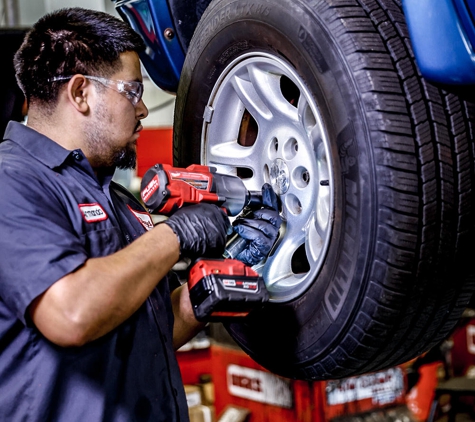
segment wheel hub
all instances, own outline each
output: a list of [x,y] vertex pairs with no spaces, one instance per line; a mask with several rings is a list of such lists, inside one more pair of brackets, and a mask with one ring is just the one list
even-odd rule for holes
[[289,170],[287,165],[284,160],[280,159],[275,159],[270,168],[270,176],[271,184],[275,192],[279,195],[283,195],[288,191],[290,183]]

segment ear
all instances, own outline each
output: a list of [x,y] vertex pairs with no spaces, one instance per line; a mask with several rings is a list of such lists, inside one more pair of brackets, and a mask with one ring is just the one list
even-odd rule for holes
[[82,75],[77,74],[72,77],[67,86],[67,93],[68,99],[72,106],[78,111],[82,113],[86,113],[89,109],[89,106],[87,101],[90,88],[92,87],[92,84],[88,83],[87,79]]

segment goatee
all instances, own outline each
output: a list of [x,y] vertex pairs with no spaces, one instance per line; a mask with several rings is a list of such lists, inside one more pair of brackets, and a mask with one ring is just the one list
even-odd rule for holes
[[134,147],[127,145],[126,147],[120,150],[115,152],[113,158],[113,163],[117,168],[122,169],[136,169],[136,163],[137,155]]

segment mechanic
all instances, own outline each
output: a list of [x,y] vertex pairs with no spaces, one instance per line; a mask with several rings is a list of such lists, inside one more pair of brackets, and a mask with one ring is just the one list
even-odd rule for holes
[[[174,351],[204,327],[194,319],[186,286],[171,289],[171,268],[181,257],[219,256],[223,250],[229,225],[227,216],[215,205],[201,204],[183,208],[163,223],[154,227],[150,217],[130,192],[111,180],[115,168],[134,168],[136,159],[136,143],[148,110],[142,100],[143,86],[138,53],[145,48],[142,39],[122,21],[105,13],[79,8],[57,10],[41,18],[28,33],[14,60],[17,78],[28,103],[28,123],[10,122],[0,147],[0,256],[0,421],[187,421],[188,415],[183,387]],[[245,230],[251,255],[266,256],[277,235],[279,220],[277,211],[269,209],[252,219],[236,223],[238,231]]]

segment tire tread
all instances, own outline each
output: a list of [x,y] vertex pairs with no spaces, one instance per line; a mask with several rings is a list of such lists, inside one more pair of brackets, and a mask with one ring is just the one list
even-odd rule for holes
[[[355,19],[349,17],[355,7],[354,3],[329,1],[327,13],[337,39],[351,67],[368,116],[378,177],[379,199],[378,221],[388,223],[379,225],[375,250],[375,258],[365,298],[349,329],[331,355],[319,361],[323,372],[318,377],[350,374],[356,362],[371,362],[364,367],[365,372],[399,364],[413,357],[414,348],[421,353],[437,344],[447,335],[469,299],[470,283],[459,281],[447,286],[446,278],[437,276],[437,270],[448,263],[460,259],[452,251],[460,251],[473,227],[471,220],[473,209],[472,187],[473,175],[473,152],[468,148],[467,133],[473,131],[472,119],[469,115],[469,107],[452,94],[445,93],[423,80],[415,64],[400,5],[390,0],[358,0],[357,3],[366,16],[358,13]],[[434,271],[428,263],[437,259],[443,262]],[[416,224],[419,215],[423,216],[423,225]],[[390,306],[395,303],[400,304],[397,310]],[[380,342],[380,336],[384,336],[388,341]],[[418,253],[418,259],[415,263],[412,257]],[[397,299],[407,297],[406,301]]]

